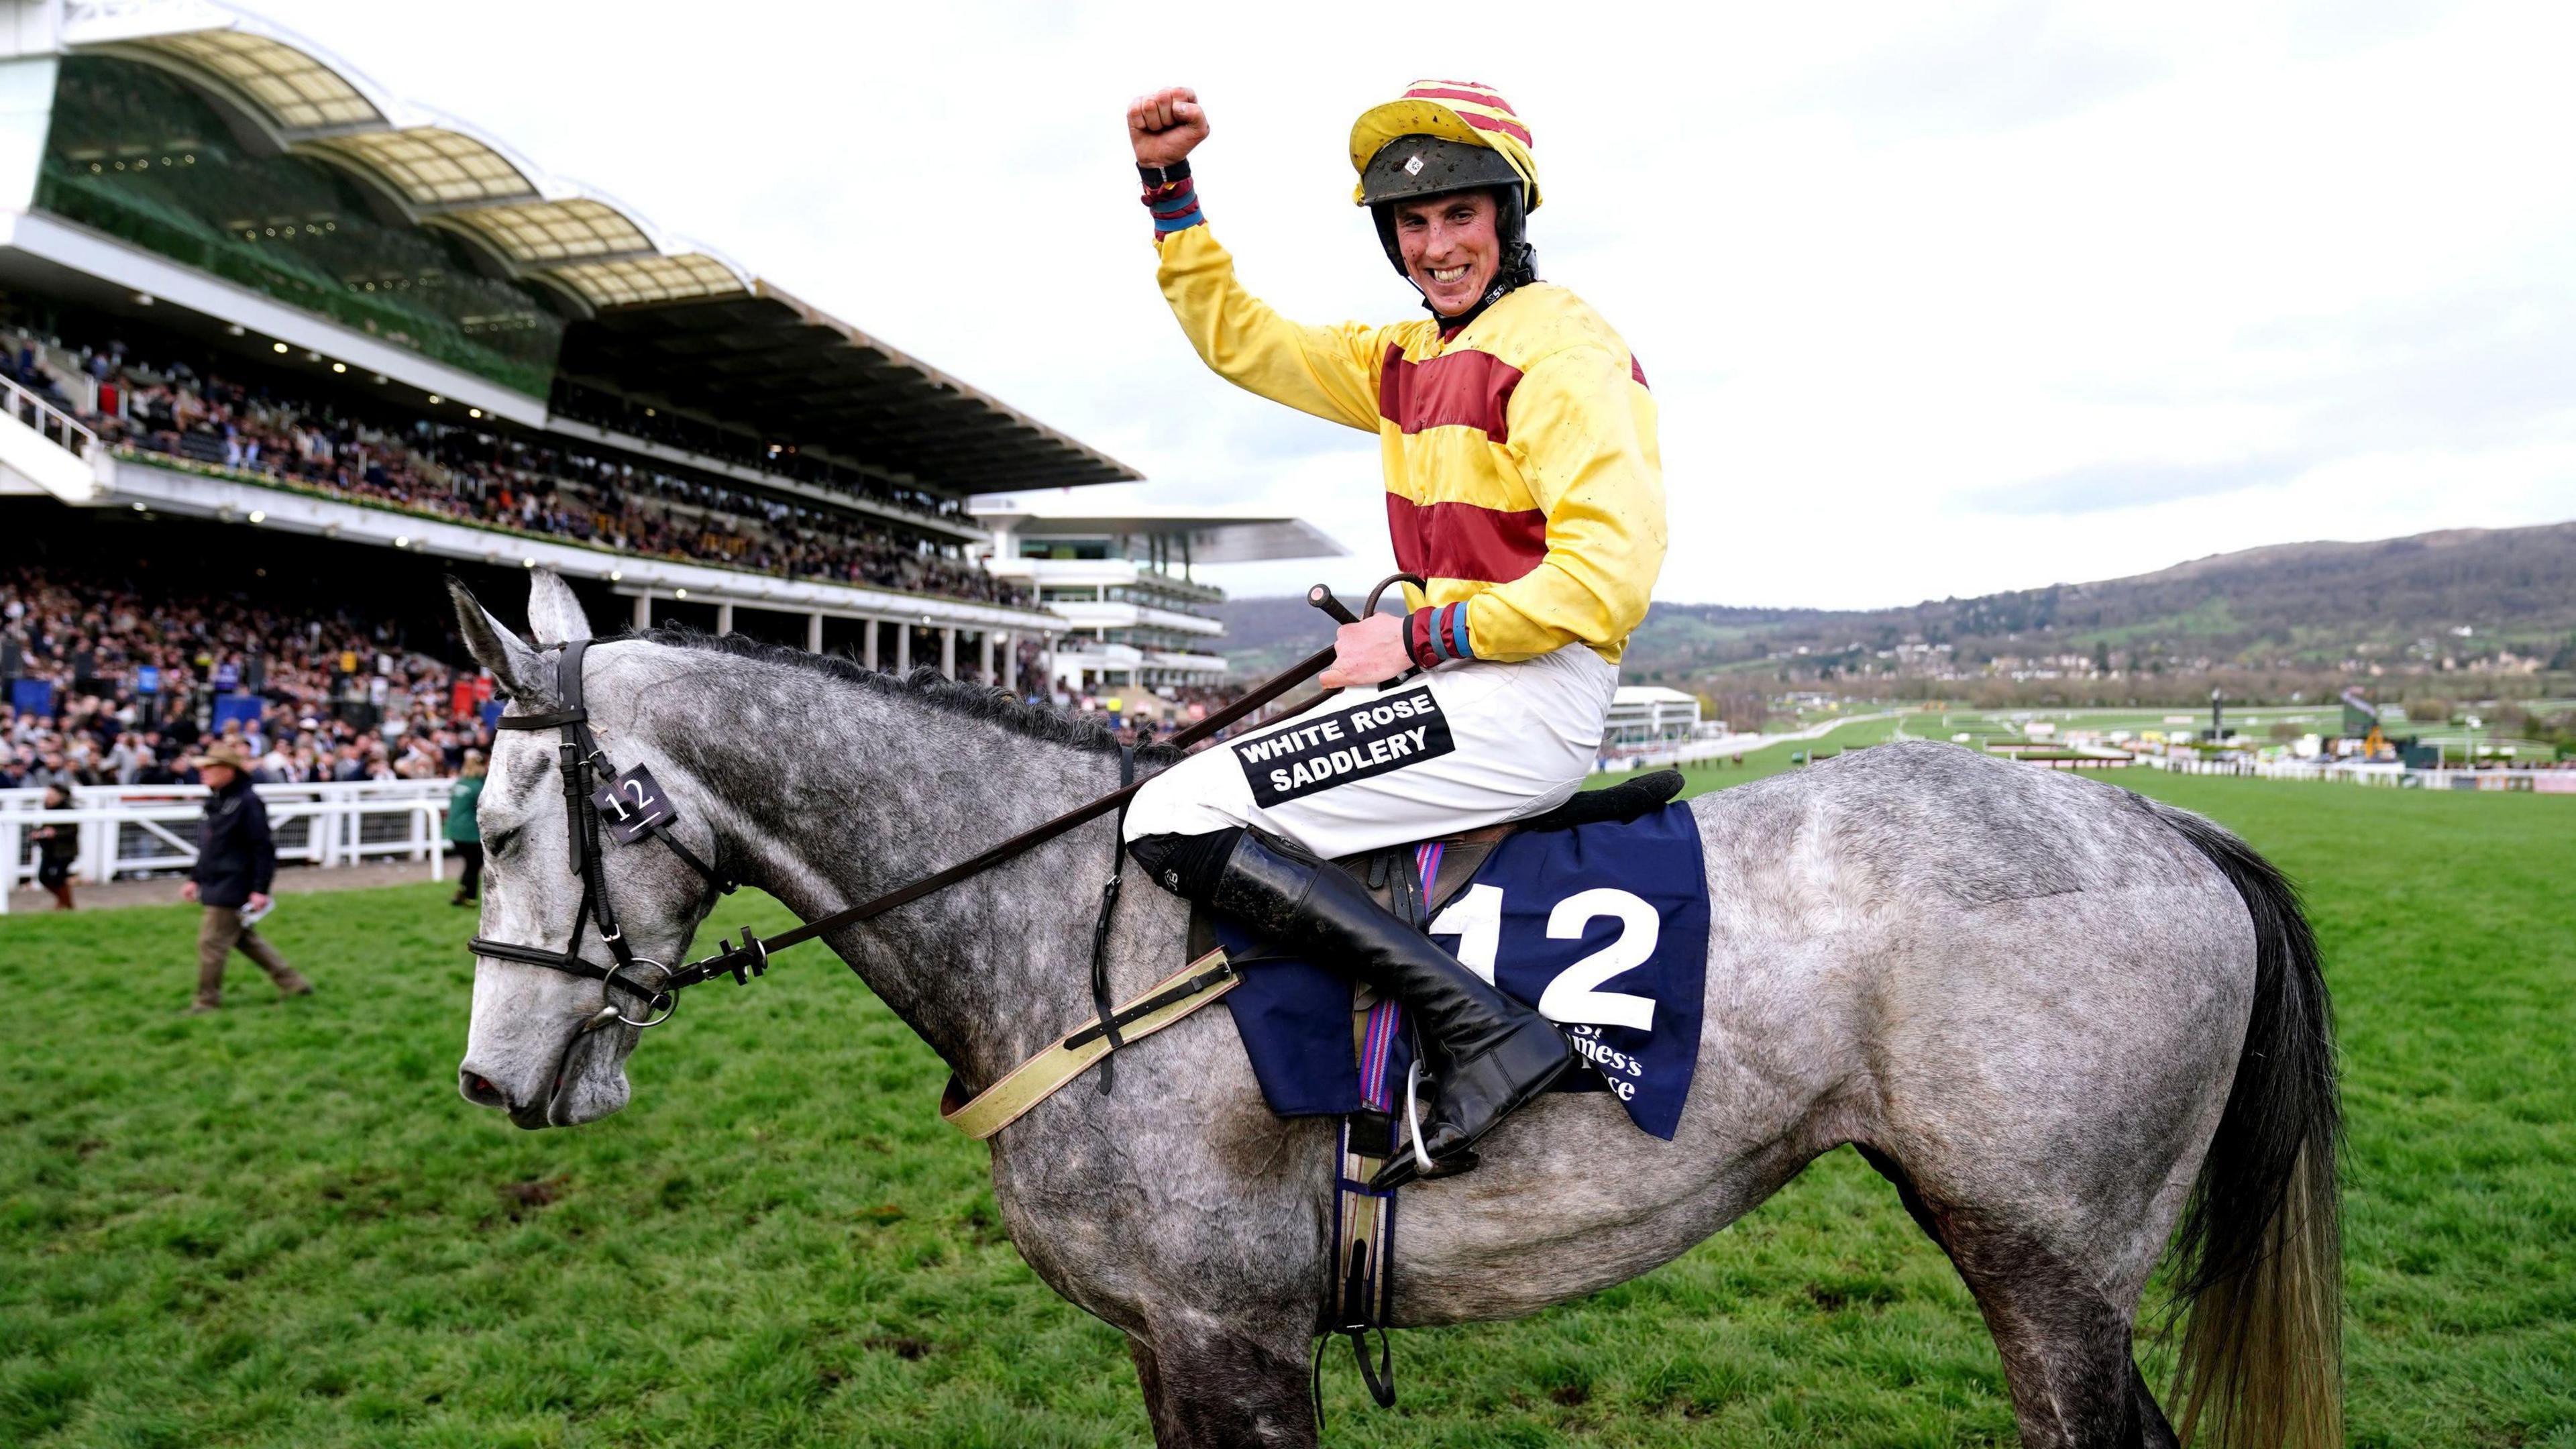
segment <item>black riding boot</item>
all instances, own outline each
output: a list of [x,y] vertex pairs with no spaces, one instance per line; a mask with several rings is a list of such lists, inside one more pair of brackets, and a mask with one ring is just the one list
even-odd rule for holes
[[1314,858],[1245,830],[1205,904],[1334,969],[1341,970],[1409,1009],[1420,1024],[1437,1087],[1421,1122],[1421,1149],[1435,1165],[1424,1173],[1410,1151],[1390,1162],[1372,1185],[1384,1189],[1421,1177],[1447,1176],[1475,1166],[1474,1144],[1510,1113],[1546,1088],[1574,1059],[1566,1039],[1534,1010],[1502,994],[1443,949],[1378,905],[1354,879]]

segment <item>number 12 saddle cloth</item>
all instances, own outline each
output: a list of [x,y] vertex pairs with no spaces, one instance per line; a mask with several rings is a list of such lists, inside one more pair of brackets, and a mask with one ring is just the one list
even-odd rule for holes
[[[1673,1137],[1693,1077],[1701,1034],[1710,904],[1697,822],[1685,805],[1668,804],[1631,819],[1516,831],[1495,842],[1428,842],[1366,857],[1355,873],[1505,992],[1532,1005],[1566,1032],[1580,1059],[1555,1090],[1612,1092],[1638,1128],[1667,1141]],[[1349,979],[1313,963],[1277,957],[1230,923],[1217,921],[1213,936],[1241,971],[1242,983],[1225,997],[1266,1100],[1280,1116],[1385,1114],[1401,1122],[1411,1045],[1393,1005],[1359,1002]]]

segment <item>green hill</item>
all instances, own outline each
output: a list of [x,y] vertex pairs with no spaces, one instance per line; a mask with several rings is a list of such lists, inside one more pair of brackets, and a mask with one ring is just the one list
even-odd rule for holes
[[[2450,530],[2383,541],[2290,543],[2210,556],[2144,575],[1864,611],[1788,610],[1659,602],[1631,644],[1625,665],[1629,677],[1683,679],[1757,670],[1796,677],[1892,672],[1911,654],[1926,668],[1980,669],[1997,660],[2077,656],[2131,672],[2418,670],[2463,669],[2576,668],[2576,522],[2516,529]],[[1242,670],[1271,668],[1321,641],[1320,622],[1299,598],[1231,600],[1224,608],[1229,654]]]

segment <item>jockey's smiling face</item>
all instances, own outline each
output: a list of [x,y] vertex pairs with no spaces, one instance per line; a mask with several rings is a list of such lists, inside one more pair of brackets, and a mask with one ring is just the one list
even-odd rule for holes
[[1456,316],[1470,309],[1494,282],[1500,263],[1500,244],[1497,232],[1497,202],[1489,192],[1475,191],[1400,202],[1394,205],[1394,225],[1406,271],[1439,315]]

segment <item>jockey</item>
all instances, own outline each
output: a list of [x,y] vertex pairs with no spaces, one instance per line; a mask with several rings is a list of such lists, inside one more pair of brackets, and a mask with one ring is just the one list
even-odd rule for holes
[[[1210,132],[1194,91],[1170,88],[1132,102],[1127,127],[1155,223],[1159,285],[1199,356],[1220,376],[1274,401],[1380,436],[1394,557],[1429,588],[1406,587],[1407,616],[1377,615],[1339,629],[1336,660],[1319,682],[1346,692],[1326,705],[1201,753],[1146,782],[1125,818],[1127,849],[1163,886],[1402,1002],[1421,1026],[1436,1088],[1417,1145],[1437,1177],[1472,1167],[1474,1142],[1569,1067],[1571,1048],[1549,1023],[1386,910],[1324,860],[1541,814],[1573,794],[1596,758],[1624,644],[1644,615],[1667,544],[1654,407],[1643,372],[1616,331],[1568,289],[1539,282],[1524,223],[1541,199],[1528,130],[1498,94],[1472,82],[1422,81],[1354,123],[1348,152],[1389,261],[1419,292],[1430,317],[1387,325],[1308,326],[1286,320],[1247,291],[1205,222],[1186,157]],[[1391,1161],[1381,1187],[1417,1176],[1410,1154]]]

